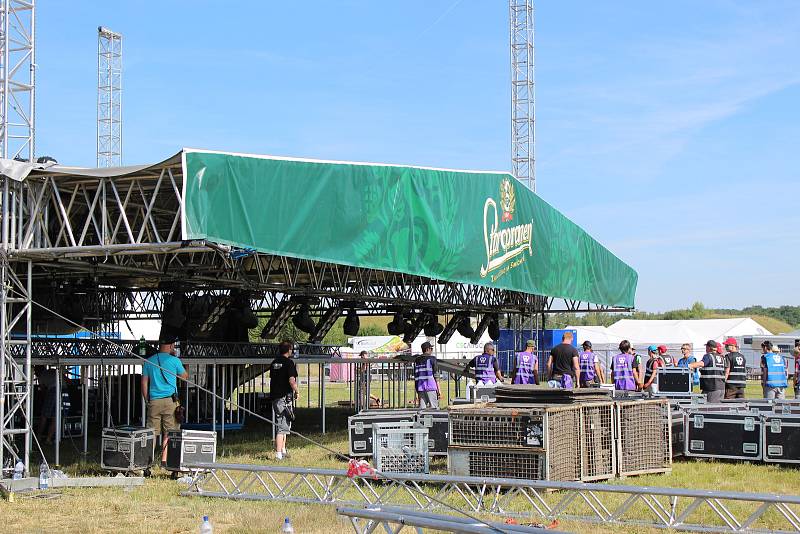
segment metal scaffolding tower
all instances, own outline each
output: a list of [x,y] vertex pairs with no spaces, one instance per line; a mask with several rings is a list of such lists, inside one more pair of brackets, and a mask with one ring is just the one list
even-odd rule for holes
[[122,35],[101,26],[98,30],[98,85],[97,108],[97,167],[103,167],[122,166]]
[[0,0],[0,157],[32,161],[34,155],[35,119],[35,19],[34,0]]
[[[31,263],[10,263],[10,259],[15,242],[21,237],[20,218],[29,214],[24,205],[27,200],[23,185],[4,176],[0,180],[0,352],[0,476],[21,459],[28,471],[32,436],[30,423],[32,410],[30,333],[31,319]],[[34,160],[35,118],[35,11],[34,0],[0,0],[0,157],[30,161]]]
[[512,174],[531,190],[536,191],[535,172],[535,97],[534,74],[534,15],[533,0],[510,0],[510,41],[512,100]]

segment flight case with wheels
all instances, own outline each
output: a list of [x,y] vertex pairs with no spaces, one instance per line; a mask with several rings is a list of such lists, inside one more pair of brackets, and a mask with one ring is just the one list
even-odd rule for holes
[[348,418],[349,450],[350,456],[371,456],[373,453],[373,438],[372,423],[379,423],[416,422],[417,410],[388,410],[371,409],[362,411]]
[[776,414],[763,414],[763,438],[762,442],[763,458],[765,462],[780,463],[800,464],[800,415]]
[[123,472],[142,471],[148,470],[153,463],[155,447],[155,431],[151,428],[127,426],[104,428],[102,433],[101,456],[101,468],[106,470]]
[[736,412],[690,412],[686,413],[685,436],[685,447],[684,452],[687,457],[697,457],[748,460],[762,460],[761,439],[762,421],[760,415],[757,411]]
[[187,471],[186,464],[213,463],[216,459],[216,431],[183,430],[168,432],[168,437],[166,469],[173,471]]

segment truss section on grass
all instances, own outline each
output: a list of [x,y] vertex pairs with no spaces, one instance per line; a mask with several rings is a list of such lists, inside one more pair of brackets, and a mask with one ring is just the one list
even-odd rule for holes
[[395,475],[391,478],[360,476],[351,477],[343,470],[216,463],[192,465],[193,481],[182,495],[247,500],[265,500],[312,504],[330,504],[340,506],[400,506],[428,512],[443,512],[446,508],[441,503],[475,514],[489,514],[542,521],[562,520],[703,532],[743,532],[756,533],[779,532],[800,532],[800,496],[642,486],[593,484],[417,474]]
[[440,532],[452,532],[470,534],[495,534],[499,532],[510,534],[522,533],[537,534],[559,534],[560,531],[538,527],[491,522],[482,522],[463,516],[435,514],[400,508],[382,506],[378,507],[368,506],[363,508],[337,507],[337,514],[347,518],[357,534],[369,534],[381,528],[386,532],[392,534],[402,532],[405,527],[410,527],[420,534],[432,530]]

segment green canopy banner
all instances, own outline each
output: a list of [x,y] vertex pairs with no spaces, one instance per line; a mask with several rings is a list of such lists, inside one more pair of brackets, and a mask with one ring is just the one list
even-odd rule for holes
[[235,154],[185,149],[183,153],[184,191],[183,239],[202,239],[272,254],[417,275],[445,281],[479,285],[610,306],[634,307],[637,273],[591,237],[587,233],[507,173],[449,170],[393,165],[321,161]]

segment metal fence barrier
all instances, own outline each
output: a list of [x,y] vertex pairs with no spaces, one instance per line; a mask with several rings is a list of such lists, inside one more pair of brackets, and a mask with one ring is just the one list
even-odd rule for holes
[[402,506],[424,511],[442,511],[451,507],[473,513],[532,519],[536,521],[565,520],[700,532],[800,533],[800,496],[606,484],[413,474],[393,475],[391,479],[365,476],[349,477],[346,470],[213,463],[187,465],[193,472],[193,480],[184,496],[216,497],[241,500],[258,500],[312,504]]

